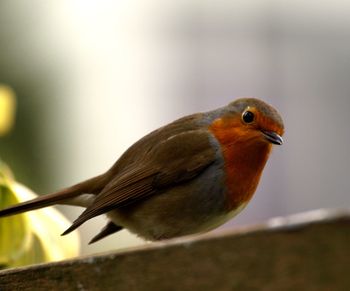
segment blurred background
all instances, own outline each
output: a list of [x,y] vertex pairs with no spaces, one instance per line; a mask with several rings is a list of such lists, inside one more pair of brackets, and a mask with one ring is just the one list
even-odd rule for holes
[[[350,139],[350,29],[350,3],[343,1],[279,1],[273,0],[205,1],[163,1],[159,0],[137,1],[78,0],[74,1],[14,0],[0,0],[0,82],[11,87],[17,96],[16,124],[10,133],[0,139],[0,156],[12,169],[18,180],[40,194],[51,192],[103,172],[108,169],[131,144],[150,131],[177,118],[190,113],[209,110],[225,105],[240,96],[253,96],[261,98],[277,107],[284,118],[286,128],[285,143],[282,147],[275,147],[255,196],[247,208],[224,228],[259,222],[271,217],[326,207],[348,207],[350,203],[348,188],[350,167],[349,143]],[[104,217],[98,217],[81,226],[83,255],[145,243],[124,231],[90,246],[86,244],[104,224]],[[59,207],[72,221],[83,209],[69,207]]]

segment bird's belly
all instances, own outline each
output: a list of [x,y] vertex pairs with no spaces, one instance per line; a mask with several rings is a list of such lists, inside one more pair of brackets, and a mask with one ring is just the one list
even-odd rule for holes
[[214,165],[197,178],[187,183],[172,188],[159,193],[147,199],[121,209],[115,210],[108,213],[109,218],[115,223],[148,240],[155,240],[166,239],[210,230],[220,225],[233,217],[236,211],[228,210],[227,205],[227,200],[226,189],[224,181],[224,174],[220,167]]

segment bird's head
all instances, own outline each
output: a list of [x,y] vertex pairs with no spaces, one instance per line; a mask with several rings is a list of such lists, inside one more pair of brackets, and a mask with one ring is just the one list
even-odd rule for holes
[[241,142],[248,144],[269,144],[282,145],[283,141],[282,136],[284,132],[284,127],[282,119],[276,109],[264,102],[258,99],[252,98],[241,98],[229,104],[225,109],[222,115],[214,121],[211,127],[217,137],[219,135],[222,142],[227,144]]

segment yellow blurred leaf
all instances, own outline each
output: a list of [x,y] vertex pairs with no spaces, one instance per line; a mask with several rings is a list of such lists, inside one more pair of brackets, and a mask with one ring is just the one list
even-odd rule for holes
[[[6,217],[0,220],[0,264],[3,266],[7,266],[12,264],[20,258],[29,246],[31,238],[28,222],[23,215],[16,215],[18,216]],[[18,199],[16,198],[15,194],[11,189],[7,183],[0,184],[0,208],[3,208],[13,204],[18,203]]]
[[[47,207],[45,208],[25,213],[30,223],[31,232],[35,235],[41,244],[46,257],[44,261],[55,261],[73,257],[78,255],[80,250],[80,239],[78,231],[66,236],[59,236],[72,224],[60,212],[53,207]],[[13,188],[19,201],[25,201],[37,197],[37,195],[25,186],[15,182]]]
[[[0,268],[19,266],[43,262],[55,261],[73,257],[79,255],[80,245],[80,239],[77,231],[68,236],[63,237],[59,235],[71,224],[62,214],[52,207],[48,207],[43,209],[37,210],[22,214],[3,218],[0,219]],[[0,163],[0,208],[37,197],[31,190],[12,179],[8,169]]]
[[13,91],[10,87],[4,85],[0,85],[0,136],[4,135],[10,131],[14,123],[15,115],[15,108],[16,106],[15,95]]

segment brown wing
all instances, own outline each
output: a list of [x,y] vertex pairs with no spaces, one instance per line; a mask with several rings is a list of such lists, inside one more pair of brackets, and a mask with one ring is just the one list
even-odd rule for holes
[[131,165],[121,174],[117,176],[108,184],[96,198],[93,204],[84,211],[72,225],[62,234],[67,234],[89,219],[114,209],[128,205],[155,193],[160,189],[165,189],[192,179],[198,175],[215,161],[216,154],[216,150],[210,142],[210,135],[208,131],[204,130],[194,130],[173,136],[158,144],[151,150],[136,164]]

